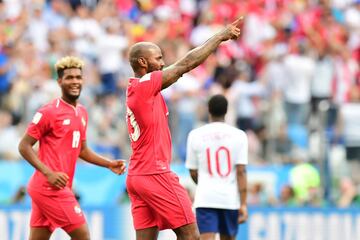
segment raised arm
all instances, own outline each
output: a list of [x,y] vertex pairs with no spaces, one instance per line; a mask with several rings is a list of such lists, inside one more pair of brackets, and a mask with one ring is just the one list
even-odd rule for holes
[[189,170],[190,174],[190,175],[195,184],[199,183],[198,182],[198,170],[196,169],[191,169]]
[[220,43],[232,39],[237,39],[240,35],[240,24],[243,20],[242,16],[235,21],[227,26],[222,30],[214,35],[204,43],[188,52],[185,56],[173,64],[167,67],[163,70],[162,85],[162,89],[166,88],[171,85],[179,79],[184,73],[188,72],[198,66],[206,60],[208,56],[216,50]]

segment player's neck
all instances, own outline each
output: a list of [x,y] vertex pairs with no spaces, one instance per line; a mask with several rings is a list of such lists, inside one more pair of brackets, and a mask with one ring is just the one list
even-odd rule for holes
[[76,107],[77,103],[76,99],[75,101],[65,98],[67,97],[62,96],[61,99],[68,104],[73,106]]
[[142,69],[140,71],[139,69],[136,73],[135,71],[134,74],[135,78],[139,78],[143,77],[146,73],[146,71]]
[[140,78],[144,75],[139,74],[135,74],[135,78]]
[[212,122],[225,122],[225,118],[223,117],[216,117],[210,116],[209,121]]

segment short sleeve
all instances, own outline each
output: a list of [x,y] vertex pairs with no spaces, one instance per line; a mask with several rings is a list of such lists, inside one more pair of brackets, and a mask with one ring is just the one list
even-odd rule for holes
[[42,107],[44,108],[39,109],[34,115],[31,122],[28,126],[27,130],[27,134],[33,137],[38,140],[43,136],[47,134],[51,128],[51,113],[48,108]]
[[149,73],[145,74],[142,78],[139,79],[138,90],[139,94],[141,94],[141,96],[154,96],[158,94],[161,90],[162,82],[162,71],[156,71]]
[[194,145],[195,143],[194,139],[193,132],[190,132],[188,136],[187,143],[186,160],[185,164],[186,168],[191,169],[198,169],[198,162],[196,152],[194,149]]
[[239,147],[237,157],[235,162],[237,163],[235,164],[240,164],[247,165],[248,163],[248,141],[246,133],[242,132],[240,132],[240,133],[238,136]]

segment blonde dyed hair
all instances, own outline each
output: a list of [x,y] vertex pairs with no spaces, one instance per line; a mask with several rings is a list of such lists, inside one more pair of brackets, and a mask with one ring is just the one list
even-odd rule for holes
[[80,58],[73,56],[67,56],[58,60],[56,64],[55,63],[55,68],[59,77],[61,78],[63,75],[64,70],[70,68],[75,68],[82,69],[85,64],[84,63]]

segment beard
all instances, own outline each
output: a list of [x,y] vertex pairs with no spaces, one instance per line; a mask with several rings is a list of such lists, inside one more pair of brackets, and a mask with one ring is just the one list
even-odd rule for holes
[[147,73],[149,73],[155,71],[161,70],[164,68],[162,67],[157,64],[153,64],[149,63],[148,65],[148,69]]
[[64,92],[63,94],[65,98],[73,102],[77,101],[79,99],[80,95],[80,93],[76,95],[71,94],[67,92]]

